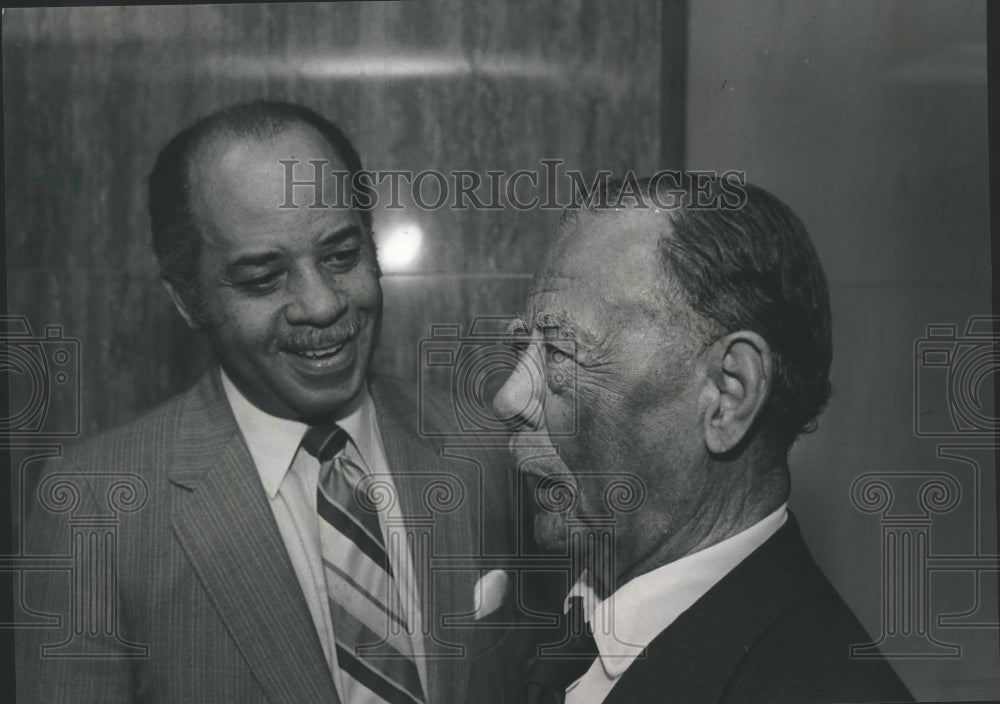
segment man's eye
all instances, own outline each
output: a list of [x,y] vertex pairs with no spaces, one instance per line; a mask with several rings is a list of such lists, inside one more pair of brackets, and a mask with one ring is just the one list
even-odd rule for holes
[[360,256],[361,248],[358,247],[347,250],[341,250],[332,253],[325,258],[325,262],[329,265],[340,268],[353,266],[359,260]]
[[239,287],[244,290],[253,293],[259,294],[268,293],[273,290],[276,286],[280,277],[280,271],[271,273],[255,277],[239,282]]

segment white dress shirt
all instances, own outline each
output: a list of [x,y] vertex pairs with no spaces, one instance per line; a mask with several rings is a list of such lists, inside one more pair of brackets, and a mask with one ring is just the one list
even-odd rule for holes
[[[334,633],[321,554],[316,496],[320,467],[319,461],[301,462],[292,467],[292,462],[308,426],[303,423],[273,416],[264,412],[251,403],[222,370],[221,375],[225,393],[257,469],[285,546],[306,600],[341,701],[346,701],[336,660]],[[343,417],[331,418],[350,438],[344,452],[381,480],[392,482],[372,399],[365,384],[358,398],[344,412]],[[407,621],[411,627],[411,638],[422,687],[427,693],[427,678],[419,610],[415,583],[397,585],[408,597],[401,595]],[[399,501],[387,512],[378,513],[385,537],[387,517],[399,517]],[[401,569],[393,563],[393,572],[398,575],[413,575],[413,569]],[[402,558],[412,563],[412,555],[404,548]]]
[[599,654],[587,672],[567,688],[565,704],[597,704],[603,701],[625,671],[657,635],[663,631],[734,568],[776,532],[787,519],[786,504],[780,508],[749,528],[723,541],[644,574],[628,582],[603,601],[597,598],[589,583],[589,574],[585,572],[571,590],[564,608],[568,610],[569,597],[582,595]]

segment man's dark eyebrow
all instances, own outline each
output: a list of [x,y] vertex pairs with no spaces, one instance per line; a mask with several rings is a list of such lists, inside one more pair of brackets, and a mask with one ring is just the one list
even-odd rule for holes
[[361,237],[363,233],[361,228],[357,224],[350,223],[335,229],[323,235],[319,240],[319,245],[325,245],[334,244],[353,237]]
[[241,256],[226,265],[226,272],[235,272],[241,269],[246,269],[264,267],[282,258],[279,252],[269,251],[268,252],[252,253]]
[[[241,256],[226,265],[226,271],[232,273],[245,269],[265,267],[279,260],[282,255],[275,251],[252,253]],[[362,231],[357,225],[350,223],[331,231],[321,237],[318,243],[322,246],[338,243],[349,238],[361,235]]]

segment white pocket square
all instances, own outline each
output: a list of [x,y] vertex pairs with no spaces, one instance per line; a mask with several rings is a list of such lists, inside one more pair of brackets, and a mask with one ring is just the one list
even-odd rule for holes
[[504,600],[507,591],[509,579],[507,573],[502,570],[492,570],[479,579],[475,586],[473,595],[474,603],[474,609],[473,616],[474,620],[479,620],[500,608]]

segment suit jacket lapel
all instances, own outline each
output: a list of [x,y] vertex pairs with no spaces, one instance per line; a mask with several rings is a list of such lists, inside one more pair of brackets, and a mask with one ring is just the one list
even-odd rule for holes
[[[461,484],[466,496],[455,513],[443,514],[432,513],[427,503],[428,493],[435,488],[431,485],[447,473],[461,483],[464,476],[454,471],[462,460],[446,460],[440,455],[441,440],[422,438],[418,431],[418,398],[403,387],[391,386],[384,380],[373,378],[370,387],[387,458],[399,496],[400,508],[405,521],[412,525],[414,518],[433,517],[432,555],[469,556],[479,553],[476,535],[478,491],[467,482]],[[457,701],[467,690],[468,669],[455,660],[458,652],[452,647],[436,647],[435,642],[465,644],[466,638],[474,637],[476,631],[444,627],[444,615],[471,611],[473,589],[478,575],[468,571],[439,571],[429,575],[432,592],[428,614],[426,595],[421,595],[425,604],[423,615],[424,627],[430,629],[428,672],[430,701]],[[435,654],[451,653],[451,657],[434,657]]]
[[198,385],[189,410],[184,414],[169,477],[177,491],[173,520],[174,532],[219,613],[263,689],[274,702],[338,701],[328,666],[307,605],[248,450],[226,400],[216,371]]
[[749,647],[773,622],[805,596],[807,584],[815,579],[815,568],[794,518],[790,513],[786,524],[769,540],[725,577],[704,596],[650,643],[644,656],[626,670],[605,701],[610,704],[645,700],[651,692],[669,693],[669,701],[678,703],[719,701],[730,678]]

